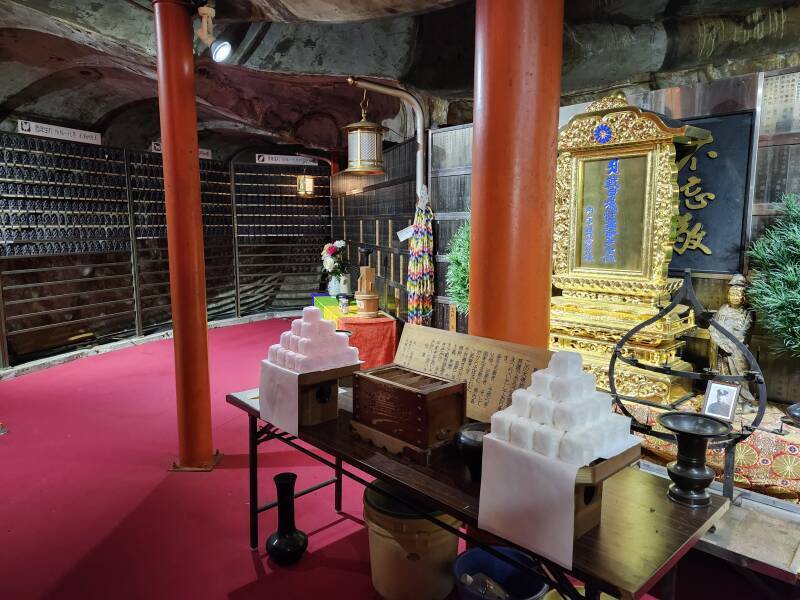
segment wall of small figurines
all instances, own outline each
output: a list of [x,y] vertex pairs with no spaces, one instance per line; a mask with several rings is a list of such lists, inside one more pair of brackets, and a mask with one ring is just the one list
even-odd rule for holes
[[[171,326],[168,253],[161,158],[159,154],[5,133],[0,135],[0,366],[16,365],[44,356],[85,346],[165,329]],[[330,233],[329,167],[304,167],[316,182],[314,197],[297,197],[295,167],[201,160],[201,187],[208,309],[210,320],[275,309],[305,306],[321,284],[319,254]],[[240,252],[245,264],[237,262]]]

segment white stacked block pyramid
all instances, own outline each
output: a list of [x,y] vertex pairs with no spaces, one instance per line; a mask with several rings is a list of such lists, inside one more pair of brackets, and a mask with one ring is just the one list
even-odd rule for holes
[[349,346],[348,336],[344,333],[336,332],[335,325],[332,321],[322,319],[322,312],[317,307],[304,307],[302,318],[293,321],[290,330],[282,333],[280,337],[280,343],[269,347],[267,361],[280,367],[300,373],[319,371],[358,364],[359,360],[357,348]]
[[596,377],[583,371],[581,354],[570,352],[557,352],[552,355],[548,368],[533,373],[530,387],[525,390],[515,390],[512,395],[512,404],[504,410],[496,412],[491,418],[491,431],[495,436],[516,446],[578,466],[588,465],[598,458],[623,445],[630,439],[630,418],[613,413],[611,395],[596,390]]

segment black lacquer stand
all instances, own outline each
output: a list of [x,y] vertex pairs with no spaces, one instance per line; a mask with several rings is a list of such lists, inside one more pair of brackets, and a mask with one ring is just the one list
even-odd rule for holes
[[[714,319],[712,312],[705,309],[699,300],[693,288],[690,270],[685,270],[682,284],[669,304],[660,310],[656,315],[634,327],[624,335],[616,345],[609,366],[609,388],[615,403],[625,415],[631,418],[633,430],[650,436],[669,441],[675,440],[673,435],[653,430],[652,426],[639,422],[627,409],[621,400],[640,400],[618,394],[615,382],[615,371],[617,359],[630,366],[644,370],[696,380],[709,381],[713,380],[744,384],[755,383],[759,407],[750,425],[742,425],[742,432],[729,432],[709,444],[712,448],[724,448],[725,453],[723,495],[729,499],[733,498],[733,481],[736,445],[751,435],[762,421],[765,411],[767,398],[765,381],[761,370],[755,358],[747,347]],[[659,320],[683,303],[688,305],[690,311],[694,312],[696,326],[705,329],[712,327],[729,339],[748,361],[749,371],[744,375],[722,375],[718,372],[708,368],[699,373],[672,369],[668,365],[658,366],[649,365],[641,362],[633,356],[625,356],[622,351],[626,344],[640,331]]]

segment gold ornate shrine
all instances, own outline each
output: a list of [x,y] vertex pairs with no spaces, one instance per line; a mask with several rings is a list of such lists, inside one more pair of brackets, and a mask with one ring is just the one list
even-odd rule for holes
[[[600,387],[608,388],[608,366],[615,343],[631,328],[654,315],[680,285],[680,280],[668,278],[678,207],[677,162],[694,151],[711,133],[679,122],[667,124],[659,116],[628,105],[623,95],[606,97],[590,105],[587,111],[574,117],[559,133],[554,223],[553,284],[563,295],[551,298],[551,349],[580,351],[588,368],[597,375]],[[694,328],[693,315],[681,316],[684,311],[678,309],[639,333],[626,350],[641,361],[690,371],[692,367],[678,356],[683,342],[677,338]],[[617,372],[616,383],[619,393],[662,402],[684,395],[688,391],[681,379],[628,367]]]

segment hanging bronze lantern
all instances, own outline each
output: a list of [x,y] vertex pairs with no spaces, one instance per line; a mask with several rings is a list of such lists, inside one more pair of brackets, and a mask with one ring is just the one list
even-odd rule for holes
[[297,196],[314,196],[314,177],[306,174],[297,176]]
[[344,172],[362,175],[384,174],[383,157],[383,135],[387,128],[367,120],[368,101],[365,89],[361,104],[362,120],[344,127],[348,137],[348,167]]

